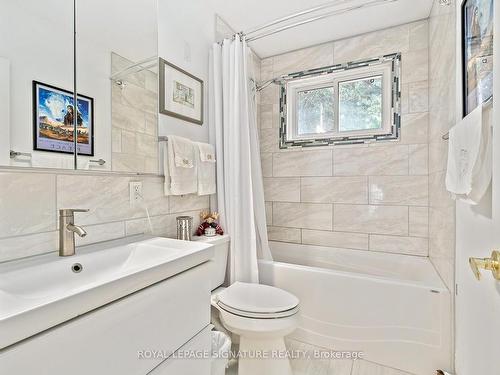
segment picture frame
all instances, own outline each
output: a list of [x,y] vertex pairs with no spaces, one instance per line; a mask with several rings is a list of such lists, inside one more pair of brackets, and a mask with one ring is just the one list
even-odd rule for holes
[[204,81],[179,67],[161,58],[159,60],[159,112],[163,114],[203,126],[204,118]]
[[[67,90],[37,81],[33,81],[32,85],[33,93],[33,149],[37,151],[53,152],[70,154],[74,153],[74,123],[72,111],[74,113],[74,95],[72,91]],[[87,156],[94,156],[94,135],[95,131],[94,122],[94,100],[90,97],[78,94],[77,100],[78,132],[77,154]]]
[[494,19],[493,0],[463,0],[461,8],[462,28],[462,68],[463,90],[463,118],[472,112],[477,106],[491,98],[493,93],[493,26]]

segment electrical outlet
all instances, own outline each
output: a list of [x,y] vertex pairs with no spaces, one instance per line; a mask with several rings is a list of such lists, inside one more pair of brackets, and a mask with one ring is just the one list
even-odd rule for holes
[[142,182],[138,181],[133,181],[129,183],[130,201],[130,206],[134,206],[140,203],[143,199],[142,186]]

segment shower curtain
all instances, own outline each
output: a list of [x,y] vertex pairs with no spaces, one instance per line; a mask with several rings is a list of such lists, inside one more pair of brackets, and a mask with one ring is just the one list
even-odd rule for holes
[[217,204],[221,217],[221,225],[231,237],[229,260],[229,279],[231,283],[238,281],[258,283],[258,258],[272,259],[268,244],[263,185],[256,114],[255,91],[255,77],[251,76],[253,72],[251,65],[250,50],[245,40],[236,35],[232,40],[225,40],[220,44],[214,44],[211,55],[210,83],[210,125],[211,141],[215,141],[217,158]]

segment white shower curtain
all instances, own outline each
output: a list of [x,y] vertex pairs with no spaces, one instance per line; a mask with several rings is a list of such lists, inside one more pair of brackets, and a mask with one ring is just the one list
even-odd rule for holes
[[211,59],[210,109],[211,141],[215,141],[217,157],[217,203],[222,225],[231,237],[229,264],[230,281],[259,282],[257,258],[272,259],[268,244],[264,196],[256,113],[254,77],[251,77],[250,60],[250,51],[246,42],[237,35],[231,40],[224,40],[222,44],[214,44]]

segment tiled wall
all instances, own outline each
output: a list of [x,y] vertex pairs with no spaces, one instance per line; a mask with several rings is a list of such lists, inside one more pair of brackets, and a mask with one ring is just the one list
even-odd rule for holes
[[428,175],[428,133],[429,123],[428,100],[428,21],[424,20],[396,27],[264,59],[261,64],[261,81],[283,74],[397,52],[402,52],[402,137],[400,141],[367,145],[291,150],[280,150],[278,146],[278,87],[274,84],[262,91],[260,97],[260,137],[269,236],[271,240],[364,250],[391,252],[424,256],[428,255],[429,180]]
[[430,42],[429,46],[430,56],[430,92],[430,114],[429,153],[430,167],[429,171],[430,227],[430,258],[450,290],[454,290],[455,227],[455,204],[445,189],[445,174],[448,143],[442,140],[442,136],[456,123],[456,95],[457,91],[456,82],[456,27],[455,12],[456,2],[452,1],[450,6],[440,6],[439,1],[435,0],[430,19]]
[[[58,250],[58,208],[89,208],[90,213],[76,213],[75,222],[84,226],[89,234],[83,239],[77,238],[77,245],[88,244],[143,233],[151,233],[148,217],[149,212],[153,234],[168,237],[176,237],[175,217],[181,215],[189,215],[194,217],[194,224],[199,225],[199,211],[209,209],[209,196],[199,197],[195,195],[168,197],[163,196],[163,177],[133,177],[122,175],[100,175],[68,173],[46,173],[30,171],[15,172],[6,170],[0,171],[0,257],[0,262]],[[131,207],[129,201],[129,181],[143,181],[144,202],[139,206]]]
[[[126,76],[124,86],[112,85],[111,121],[112,125],[112,167],[113,171],[127,172],[158,173],[158,144],[157,140],[158,128],[158,104],[157,95],[158,79],[157,74],[148,69]],[[131,65],[134,62],[112,52],[112,74],[119,72]]]

